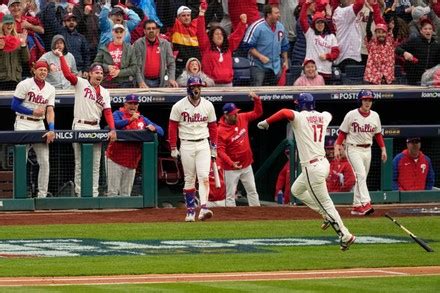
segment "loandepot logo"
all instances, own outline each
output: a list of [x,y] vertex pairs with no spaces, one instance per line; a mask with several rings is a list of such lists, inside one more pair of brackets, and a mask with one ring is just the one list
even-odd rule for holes
[[[271,252],[270,247],[314,246],[329,245],[339,245],[339,241],[333,237],[310,238],[302,237],[300,238],[269,238],[247,239],[193,240],[156,240],[134,241],[113,241],[93,239],[43,239],[21,240],[4,240],[0,241],[0,257],[64,257],[87,256],[122,255],[139,255],[172,254],[204,253],[221,254],[228,253]],[[405,243],[412,242],[407,238],[371,236],[359,236],[356,240],[356,244],[386,244]]]

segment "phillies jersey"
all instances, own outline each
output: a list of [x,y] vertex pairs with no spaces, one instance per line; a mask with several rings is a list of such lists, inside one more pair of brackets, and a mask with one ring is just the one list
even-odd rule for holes
[[170,120],[179,122],[178,133],[180,139],[189,140],[195,140],[204,139],[209,137],[209,132],[208,123],[212,122],[216,122],[216,116],[214,107],[212,103],[204,98],[200,98],[200,102],[196,107],[190,102],[188,97],[185,97],[174,104],[171,110],[170,116]]
[[94,88],[88,80],[78,77],[75,87],[74,117],[74,118],[79,119],[93,121],[99,121],[101,118],[103,109],[111,108],[110,101],[111,101],[109,91],[101,86],[100,87],[100,95],[98,96]]
[[354,109],[347,113],[339,129],[347,134],[346,143],[354,145],[368,144],[372,145],[372,139],[374,135],[382,132],[381,126],[381,122],[378,113],[374,111],[370,110],[369,114],[365,117],[361,114],[359,109]]
[[328,125],[332,119],[332,116],[329,112],[305,111],[298,112],[294,110],[294,120],[290,122],[294,133],[299,155],[300,163],[307,163],[316,158],[321,157],[325,157],[324,141]]
[[362,35],[360,23],[360,18],[356,15],[352,5],[344,7],[338,7],[334,10],[332,18],[336,31],[336,36],[340,50],[340,54],[336,60],[335,59],[335,64],[339,64],[344,60],[349,58],[359,62],[361,61],[361,53]]
[[317,71],[321,73],[330,74],[332,73],[332,61],[328,60],[321,60],[319,56],[323,54],[331,53],[332,47],[338,47],[338,43],[336,38],[334,34],[319,35],[315,34],[315,29],[309,28],[305,34],[306,40],[306,55],[305,59],[309,59],[314,60],[317,68]]
[[[18,84],[14,93],[14,96],[19,99],[23,100],[22,105],[32,110],[36,109],[38,107],[54,106],[55,102],[55,88],[51,85],[47,81],[42,89],[35,83],[34,78],[28,78],[18,83]],[[44,117],[38,117],[31,115],[26,115],[16,112],[16,115],[27,116],[31,117],[35,119],[44,119]]]

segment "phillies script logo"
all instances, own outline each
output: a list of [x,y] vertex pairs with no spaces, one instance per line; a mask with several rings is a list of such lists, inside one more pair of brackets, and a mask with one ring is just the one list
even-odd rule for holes
[[37,95],[33,92],[32,91],[28,93],[29,101],[34,103],[41,104],[47,104],[48,102],[48,100],[44,98],[43,97],[43,96],[39,94]]
[[188,112],[182,112],[181,115],[183,119],[184,122],[206,122],[208,121],[208,117],[203,115],[199,113],[195,113],[191,116]]
[[102,96],[100,94],[97,98],[91,89],[87,87],[87,88],[84,89],[84,97],[91,100],[96,102],[98,104],[103,107],[104,105],[104,101]]
[[353,131],[356,132],[364,132],[366,133],[375,132],[376,129],[377,128],[369,124],[368,123],[362,126],[357,123],[358,122],[354,122],[352,123]]

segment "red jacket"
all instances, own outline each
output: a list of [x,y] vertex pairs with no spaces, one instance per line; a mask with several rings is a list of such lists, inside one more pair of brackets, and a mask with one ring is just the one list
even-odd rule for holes
[[279,173],[276,184],[275,193],[275,202],[277,199],[277,195],[278,191],[282,190],[284,195],[283,203],[285,204],[289,204],[290,202],[291,189],[290,180],[290,160],[288,160],[281,171]]
[[212,167],[212,163],[211,165],[209,175],[209,181],[210,185],[209,196],[208,200],[211,201],[218,201],[225,200],[226,198],[226,189],[224,181],[224,170],[222,166],[221,159],[217,158],[217,161],[216,159],[218,169],[220,182],[221,186],[220,188],[216,188],[215,185],[215,181]]
[[234,170],[233,165],[234,162],[239,162],[242,168],[246,168],[253,163],[253,156],[249,141],[248,128],[249,122],[259,118],[263,113],[261,99],[257,98],[254,101],[254,110],[250,112],[239,113],[237,119],[237,123],[233,125],[226,123],[223,115],[219,122],[217,131],[218,135],[218,155],[222,159],[224,170]]
[[355,176],[352,168],[350,164],[346,158],[338,160],[334,158],[330,163],[330,173],[327,179],[327,187],[329,192],[349,192],[353,187],[355,183]]
[[233,61],[232,54],[238,47],[246,31],[246,25],[240,22],[237,27],[237,29],[228,37],[229,45],[229,49],[221,54],[217,49],[213,50],[211,47],[211,43],[205,31],[205,16],[199,16],[198,18],[197,37],[202,55],[202,65],[203,71],[217,83],[230,83],[233,79]]
[[228,9],[233,29],[234,30],[236,29],[240,21],[240,14],[247,14],[247,24],[251,24],[257,20],[261,18],[258,10],[257,1],[255,0],[228,0]]

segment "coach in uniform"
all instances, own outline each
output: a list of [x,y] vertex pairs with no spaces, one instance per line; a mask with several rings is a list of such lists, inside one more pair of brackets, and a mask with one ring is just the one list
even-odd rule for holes
[[[142,153],[142,143],[138,142],[111,142],[106,150],[107,164],[107,168],[108,196],[130,196],[136,172]],[[152,122],[138,111],[139,101],[139,97],[133,94],[129,94],[125,98],[124,106],[113,113],[116,129],[127,130],[142,130],[146,129],[152,132],[158,133],[161,136],[165,135],[163,129],[158,125]]]
[[340,238],[340,249],[343,251],[347,250],[354,242],[356,238],[345,226],[329,195],[326,184],[326,178],[328,177],[330,164],[325,156],[324,144],[326,131],[333,116],[328,112],[322,112],[315,111],[315,104],[314,97],[309,93],[301,93],[297,100],[299,111],[293,111],[289,109],[282,109],[270,117],[258,123],[258,128],[263,129],[268,129],[270,124],[286,119],[290,122],[296,140],[302,172],[297,178],[293,184],[291,190],[293,195],[297,197],[313,210],[320,213],[330,224],[334,229]]
[[[110,103],[110,95],[107,89],[100,85],[103,79],[104,73],[102,65],[98,63],[94,63],[90,66],[89,71],[88,80],[74,75],[70,70],[61,51],[55,50],[54,52],[60,59],[61,68],[64,75],[75,89],[74,118],[72,128],[74,130],[96,130],[100,129],[100,120],[103,113],[110,130],[108,134],[108,138],[111,142],[116,140],[116,133]],[[97,197],[99,193],[98,189],[99,185],[99,172],[101,156],[101,144],[96,142],[93,146],[93,197]],[[78,143],[73,143],[75,159],[75,194],[80,197],[81,191],[81,145]]]
[[374,93],[369,90],[361,90],[358,94],[358,100],[361,106],[347,113],[339,129],[339,134],[335,146],[334,153],[337,160],[341,159],[341,151],[342,145],[345,139],[345,149],[346,155],[355,173],[356,181],[354,188],[353,208],[350,214],[362,216],[368,215],[374,212],[371,202],[371,198],[368,190],[367,181],[367,177],[369,172],[371,161],[371,152],[372,138],[374,136],[381,150],[381,158],[384,163],[387,159],[387,154],[383,138],[380,118],[377,112],[371,110],[374,97]]
[[[48,191],[49,173],[50,169],[49,160],[49,149],[48,144],[52,142],[55,138],[54,127],[54,122],[55,116],[54,112],[55,94],[55,88],[45,80],[47,76],[49,67],[46,61],[37,61],[34,66],[34,78],[28,78],[18,83],[12,100],[11,109],[16,112],[16,120],[14,126],[14,130],[21,131],[46,130],[44,123],[45,116],[49,130],[43,136],[47,144],[37,143],[31,145],[35,152],[39,166],[38,179],[38,197],[43,198],[47,196]],[[27,148],[27,152],[30,148],[30,144]]]
[[[190,222],[195,222],[195,195],[196,191],[195,184],[198,178],[199,193],[201,208],[199,214],[198,219],[203,221],[212,217],[213,213],[206,206],[208,200],[209,188],[209,174],[211,161],[211,157],[217,157],[217,151],[216,147],[217,139],[217,129],[215,109],[212,103],[201,96],[201,88],[203,84],[202,80],[198,77],[194,76],[189,78],[187,84],[187,91],[188,95],[173,105],[170,115],[169,122],[169,139],[171,150],[171,156],[177,159],[180,155],[184,172],[185,185],[184,186],[184,193],[187,210],[185,221]],[[177,138],[180,138],[180,152],[177,147]]]

